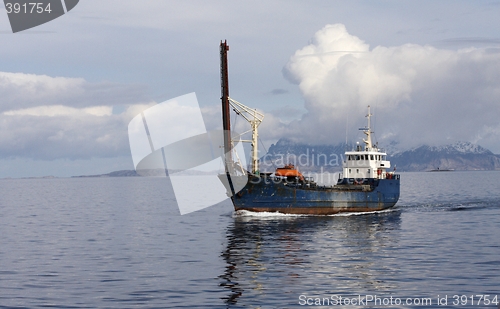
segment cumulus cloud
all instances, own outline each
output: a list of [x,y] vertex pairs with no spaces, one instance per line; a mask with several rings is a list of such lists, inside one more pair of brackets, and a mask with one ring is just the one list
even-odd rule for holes
[[491,49],[470,48],[458,50],[438,49],[434,47],[409,44],[388,47],[380,46],[372,48],[361,39],[348,33],[343,24],[326,25],[315,34],[310,43],[295,53],[283,69],[285,77],[298,85],[304,97],[307,112],[300,120],[290,124],[288,130],[290,136],[302,141],[317,143],[330,143],[345,140],[346,122],[351,130],[365,124],[366,105],[371,105],[375,116],[374,121],[379,141],[399,141],[402,147],[409,147],[421,144],[439,144],[458,140],[473,141],[492,147],[499,141],[500,93],[500,53]]
[[[163,117],[157,127],[163,123],[167,124],[173,119],[186,119],[184,126],[164,132],[163,139],[176,139],[180,131],[188,131],[193,128],[193,110],[184,108],[174,101],[162,104],[159,108],[149,109],[154,106],[160,106],[155,102],[141,102],[141,95],[135,97],[136,102],[125,104],[118,95],[105,100],[106,96],[100,97],[103,92],[110,96],[118,89],[128,90],[127,85],[122,85],[107,87],[103,84],[93,84],[81,79],[63,78],[54,78],[46,76],[18,74],[3,74],[11,77],[3,81],[3,89],[9,89],[10,98],[1,102],[3,111],[0,111],[0,159],[22,158],[37,160],[56,160],[60,159],[81,160],[96,158],[108,158],[130,156],[130,149],[128,135],[128,125],[133,118],[142,112],[154,113],[161,110]],[[217,112],[215,108],[205,108],[205,113],[209,116]],[[118,113],[114,112],[114,105],[119,105],[122,112]],[[65,96],[72,99],[67,101],[60,99]],[[149,123],[150,131],[154,123]],[[17,104],[16,100],[20,100],[21,104]]]
[[[140,86],[109,83],[92,83],[80,78],[55,77],[31,74],[0,72],[0,158],[25,158],[47,160],[64,159],[87,159],[97,157],[110,157],[130,155],[127,133],[127,125],[132,118],[143,110],[153,105],[155,102],[147,102],[144,89]],[[120,106],[124,111],[118,114],[113,113],[113,106]]]
[[80,109],[75,108],[61,105],[55,105],[53,106],[38,106],[30,108],[24,109],[12,110],[2,113],[7,116],[27,116],[25,115],[34,116],[47,116],[51,117],[56,116],[60,116],[77,115],[81,113],[97,116],[108,116],[112,114],[112,106],[99,106],[91,107]]
[[121,105],[134,104],[138,102],[144,102],[146,99],[145,92],[145,87],[138,85],[127,85],[108,82],[92,83],[81,78],[53,77],[45,75],[40,75],[20,73],[0,72],[0,112],[16,109],[26,108],[38,106],[59,105],[66,105],[74,107],[82,107],[107,105],[109,106],[121,104]]
[[[95,157],[110,157],[121,156],[130,154],[126,127],[134,115],[132,111],[140,109],[141,105],[132,105],[125,112],[117,115],[112,114],[109,107],[75,108],[63,106],[43,106],[26,109],[8,111],[0,114],[0,158],[14,158],[19,157],[44,160],[51,160],[63,158],[74,159],[87,159]],[[142,105],[143,110],[150,105]]]

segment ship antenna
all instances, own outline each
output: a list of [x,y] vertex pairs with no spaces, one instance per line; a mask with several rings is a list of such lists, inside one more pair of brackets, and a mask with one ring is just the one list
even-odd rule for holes
[[373,133],[371,130],[371,124],[370,122],[372,114],[371,115],[370,109],[370,105],[368,105],[368,114],[366,115],[367,119],[367,127],[359,129],[362,130],[365,135],[366,133],[366,139],[362,139],[365,144],[365,149],[370,151],[373,146],[371,137],[371,133]]
[[346,121],[346,129],[345,144],[345,151],[347,151],[348,147],[348,116],[347,114]]

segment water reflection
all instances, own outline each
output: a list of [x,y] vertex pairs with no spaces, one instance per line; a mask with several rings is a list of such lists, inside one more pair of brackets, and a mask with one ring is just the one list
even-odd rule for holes
[[229,291],[223,299],[228,307],[249,302],[253,304],[258,301],[268,305],[274,301],[278,304],[284,304],[278,300],[289,301],[298,297],[300,293],[333,293],[337,294],[346,293],[352,295],[353,291],[365,292],[371,290],[388,290],[392,287],[385,278],[395,271],[391,266],[391,257],[387,254],[398,245],[398,238],[401,222],[401,210],[393,210],[388,212],[360,215],[325,217],[266,217],[236,216],[226,230],[227,246],[221,255],[226,264],[224,273],[218,277],[222,280],[220,285]]

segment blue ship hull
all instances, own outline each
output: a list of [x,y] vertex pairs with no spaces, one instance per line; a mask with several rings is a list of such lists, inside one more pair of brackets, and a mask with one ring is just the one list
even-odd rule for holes
[[257,212],[277,212],[291,214],[304,214],[327,215],[343,212],[359,212],[380,211],[394,206],[399,199],[400,189],[400,181],[398,176],[394,179],[365,179],[364,184],[350,184],[346,178],[342,183],[332,187],[318,186],[313,186],[302,183],[287,182],[277,178],[263,176],[259,177],[251,176],[246,186],[231,198],[234,206],[235,210],[245,210]]

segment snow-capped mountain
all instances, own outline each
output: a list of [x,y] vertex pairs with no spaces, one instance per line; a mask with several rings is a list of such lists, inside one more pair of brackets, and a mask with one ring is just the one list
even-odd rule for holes
[[[393,167],[396,166],[398,171],[423,171],[435,169],[476,170],[500,170],[500,155],[495,155],[489,150],[479,145],[468,142],[458,142],[453,144],[438,146],[431,146],[425,145],[402,151],[397,143],[390,143],[385,149]],[[345,150],[351,150],[354,146],[343,143],[335,145],[311,145],[296,143],[286,138],[282,138],[270,147],[268,153],[260,159],[263,170],[273,171],[275,167],[290,163],[300,167],[304,171],[340,171],[344,157]]]
[[493,154],[492,152],[487,149],[482,147],[479,145],[468,142],[456,142],[458,143],[448,145],[440,146],[429,147],[430,150],[436,152],[444,152],[452,154],[452,153],[475,154]]
[[494,154],[489,150],[479,145],[473,144],[469,142],[458,142],[450,145],[434,146],[425,145],[408,150],[395,153],[389,157],[393,166],[396,165],[398,170],[407,171],[423,171],[437,169],[472,170],[500,170],[500,156]]

